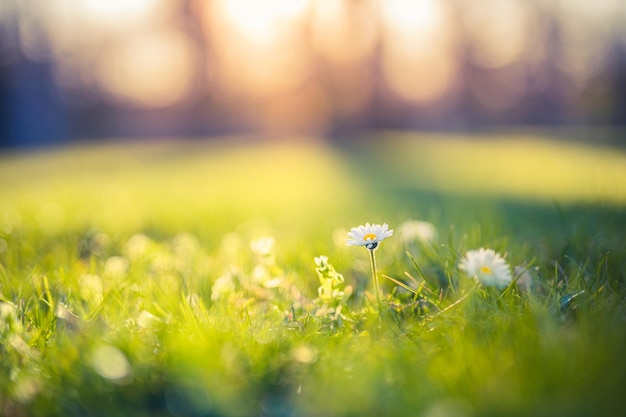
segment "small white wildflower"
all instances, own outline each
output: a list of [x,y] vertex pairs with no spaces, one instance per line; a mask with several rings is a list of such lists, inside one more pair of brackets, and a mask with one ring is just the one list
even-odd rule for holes
[[487,286],[506,287],[512,281],[512,277],[510,267],[504,258],[491,249],[479,248],[481,249],[468,251],[460,263],[459,268],[465,272],[469,277],[478,279],[482,284]]
[[322,269],[324,269],[328,268],[328,257],[323,255],[322,255],[318,257],[314,257],[314,261],[317,266]]
[[389,230],[388,226],[386,223],[382,225],[365,223],[367,224],[352,228],[348,235],[349,238],[346,243],[349,246],[363,246],[370,250],[376,249],[379,243],[383,240],[393,235],[393,230]]
[[398,227],[400,238],[406,243],[417,241],[425,243],[432,243],[436,235],[436,228],[432,223],[424,221],[412,220],[407,220]]

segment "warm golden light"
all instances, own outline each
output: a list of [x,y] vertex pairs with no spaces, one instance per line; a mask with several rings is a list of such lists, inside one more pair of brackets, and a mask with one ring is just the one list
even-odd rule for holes
[[[223,0],[178,2],[167,0],[51,0],[40,3],[0,0],[0,21],[5,22],[2,41],[36,65],[47,63],[63,104],[80,110],[100,101],[154,109],[201,98],[212,115],[238,113],[222,126],[254,128],[315,125],[316,131],[335,126],[345,127],[384,124],[395,118],[396,111],[382,111],[372,118],[372,112],[392,104],[403,110],[402,123],[418,126],[431,112],[414,119],[414,110],[427,107],[447,120],[446,112],[465,112],[467,106],[477,106],[476,116],[468,110],[467,117],[516,123],[536,118],[557,121],[562,117],[575,117],[593,108],[607,120],[619,112],[607,109],[620,105],[611,89],[619,72],[619,41],[625,33],[623,22],[623,0],[584,0],[532,2],[521,0],[484,0],[480,2],[437,0]],[[528,103],[538,100],[559,102],[565,110],[536,114]],[[219,124],[230,117],[215,117],[209,122]]]
[[164,5],[164,0],[84,0],[76,4],[73,2],[67,3],[67,0],[61,0],[62,3],[66,3],[65,7],[73,8],[77,7],[81,12],[82,18],[87,20],[91,24],[104,27],[128,27],[139,23],[148,21],[160,7]]
[[104,91],[121,101],[131,104],[152,107],[162,107],[174,104],[186,97],[190,90],[195,64],[195,52],[192,45],[183,34],[173,31],[164,31],[142,36],[130,40],[126,43],[108,51],[103,51],[99,61],[97,74],[99,82]]
[[218,7],[222,10],[223,16],[230,24],[235,31],[241,34],[249,41],[257,42],[261,43],[271,41],[274,37],[280,33],[280,26],[289,23],[289,21],[302,15],[307,10],[309,0],[266,0],[262,1],[254,0],[224,0],[220,2]]
[[449,87],[455,75],[455,64],[452,57],[439,51],[433,50],[417,54],[406,55],[390,47],[385,52],[383,63],[383,71],[387,85],[398,95],[410,101],[429,101],[440,97]]
[[388,85],[396,94],[410,101],[427,101],[435,99],[443,94],[451,84],[455,75],[455,64],[450,47],[451,41],[450,30],[446,11],[439,0],[412,1],[408,0],[392,0],[381,3],[384,29],[382,65],[385,78]]
[[405,33],[423,34],[435,31],[438,26],[442,23],[443,13],[441,2],[437,0],[423,0],[419,1],[411,0],[387,0],[381,3],[383,17],[387,24],[391,26],[394,31]]
[[302,32],[298,30],[298,24],[305,15],[308,8],[308,0],[271,0],[267,2],[261,2],[250,0],[223,0],[212,5],[207,5],[202,8],[206,18],[207,36],[211,39],[213,59],[218,63],[217,74],[211,74],[219,78],[221,90],[231,95],[255,97],[287,93],[300,85],[310,71],[310,57],[302,53],[304,41]]
[[[472,50],[472,59],[478,65],[487,68],[497,68],[507,66],[521,59],[528,45],[533,38],[528,36],[527,30],[532,22],[527,9],[522,3],[516,0],[492,0],[486,6],[485,2],[481,2],[479,7],[472,7],[468,10],[467,17],[469,34],[473,41],[475,46]],[[506,15],[506,19],[501,18]]]
[[311,17],[312,39],[313,47],[317,53],[337,65],[346,66],[361,62],[371,56],[378,34],[378,30],[376,22],[376,10],[368,3],[351,3],[335,0],[319,0],[314,3]]

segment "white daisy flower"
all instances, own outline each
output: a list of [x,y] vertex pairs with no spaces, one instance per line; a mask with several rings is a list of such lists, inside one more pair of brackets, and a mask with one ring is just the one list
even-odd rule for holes
[[379,243],[383,240],[393,235],[393,230],[389,230],[388,226],[386,223],[382,225],[365,223],[367,224],[352,228],[348,235],[349,238],[346,243],[349,246],[365,246],[367,249],[372,250],[376,249]]
[[469,277],[477,279],[484,285],[488,286],[505,287],[512,281],[511,269],[507,262],[501,256],[491,249],[481,248],[477,250],[468,251],[460,263],[459,268],[465,272]]

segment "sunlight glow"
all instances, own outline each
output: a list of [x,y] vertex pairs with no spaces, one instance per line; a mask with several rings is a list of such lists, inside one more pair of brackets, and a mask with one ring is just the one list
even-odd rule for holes
[[102,26],[125,26],[149,19],[155,11],[164,2],[161,0],[85,0],[77,6],[82,8],[82,14],[90,23]]
[[431,32],[441,23],[442,15],[442,9],[441,2],[437,0],[423,0],[419,1],[411,0],[385,0],[381,5],[384,19],[393,26],[394,30],[405,33],[409,32],[420,33]]
[[[527,2],[523,0],[486,0],[479,2],[430,0],[220,0],[177,3],[170,0],[52,0],[37,3],[8,0],[0,4],[0,20],[7,35],[1,41],[35,63],[51,63],[51,72],[64,105],[82,109],[102,99],[149,108],[168,106],[201,96],[214,98],[217,107],[240,109],[235,122],[247,126],[246,117],[271,125],[292,124],[332,124],[339,120],[360,123],[371,115],[367,112],[383,95],[402,106],[437,105],[470,93],[484,111],[507,115],[535,92],[560,96],[562,101],[580,100],[582,107],[612,107],[608,83],[595,91],[587,87],[599,84],[612,66],[619,67],[613,50],[626,33],[623,23],[626,13],[622,0]],[[564,75],[564,89],[549,88],[552,78],[550,67]],[[190,85],[197,79],[201,88],[195,92]],[[464,69],[476,67],[476,74]],[[297,117],[307,121],[295,123]]]
[[254,40],[260,42],[268,41],[277,35],[278,28],[280,25],[300,16],[305,12],[308,6],[308,0],[267,0],[263,1],[253,0],[222,0],[221,5],[224,16],[232,25],[236,31],[242,34],[250,40]]
[[426,0],[418,2],[407,0],[392,0],[381,3],[384,28],[383,49],[383,72],[388,85],[397,94],[411,101],[426,101],[435,99],[443,94],[453,81],[455,73],[455,67],[451,49],[450,27],[447,18],[447,12],[439,0]]
[[219,65],[218,74],[221,90],[235,96],[244,95],[255,97],[286,93],[298,87],[310,71],[311,64],[310,57],[301,52],[304,41],[302,32],[298,30],[298,25],[308,9],[309,0],[272,0],[265,2],[250,0],[222,0],[221,2],[203,6],[208,33],[213,46],[212,53]]
[[[472,60],[477,64],[486,68],[497,68],[509,65],[521,59],[529,41],[534,38],[527,36],[527,29],[533,23],[524,5],[517,0],[493,0],[486,5],[482,1],[479,7],[470,8],[467,14],[469,34],[475,45],[472,50]],[[504,20],[502,16],[508,17]]]
[[372,54],[377,35],[377,27],[375,19],[376,14],[374,8],[366,3],[350,3],[349,8],[346,2],[334,0],[319,0],[314,3],[311,18],[312,38],[313,46],[317,53],[336,64],[344,66],[353,65],[368,58]]
[[127,43],[116,48],[102,53],[97,72],[99,82],[103,89],[114,97],[129,104],[153,107],[162,107],[171,105],[183,99],[190,91],[192,78],[195,66],[194,49],[192,45],[186,37],[180,33],[173,31],[162,31],[131,39]]

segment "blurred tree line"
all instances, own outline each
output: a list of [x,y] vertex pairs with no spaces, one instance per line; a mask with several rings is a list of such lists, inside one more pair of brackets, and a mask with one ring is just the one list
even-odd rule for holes
[[309,133],[340,137],[362,130],[382,128],[463,131],[495,126],[621,126],[626,120],[626,6],[619,0],[599,0],[590,5],[583,2],[500,0],[469,2],[458,0],[388,0],[288,0],[213,0],[209,1],[121,0],[52,0],[48,2],[7,0],[0,7],[0,147],[35,146],[79,139],[136,136],[204,136],[227,133]]

